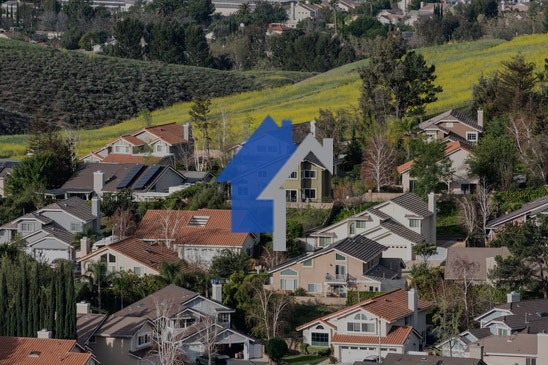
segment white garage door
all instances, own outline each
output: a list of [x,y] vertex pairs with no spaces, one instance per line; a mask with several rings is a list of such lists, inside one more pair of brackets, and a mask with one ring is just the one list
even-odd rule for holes
[[356,361],[363,361],[370,353],[368,352],[366,347],[342,346],[340,352],[340,362],[347,363],[352,363]]

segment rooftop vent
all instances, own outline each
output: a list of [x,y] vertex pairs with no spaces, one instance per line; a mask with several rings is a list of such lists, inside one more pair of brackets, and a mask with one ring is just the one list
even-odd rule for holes
[[205,227],[210,217],[208,216],[193,216],[190,220],[188,225],[191,226]]
[[548,312],[537,312],[537,314],[536,312],[537,316],[544,318],[544,317],[548,317]]
[[39,351],[32,351],[29,353],[29,357],[36,358],[40,356],[41,352]]
[[144,251],[148,253],[153,253],[153,251],[152,250],[148,248],[144,248]]

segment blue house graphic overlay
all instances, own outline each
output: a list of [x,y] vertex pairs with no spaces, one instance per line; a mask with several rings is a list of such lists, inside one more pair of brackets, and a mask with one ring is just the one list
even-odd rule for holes
[[267,116],[261,124],[244,144],[220,175],[215,181],[231,182],[232,208],[232,232],[255,232],[260,233],[273,232],[274,228],[273,219],[274,209],[273,200],[261,200],[257,198],[293,154],[297,148],[292,140],[292,121],[283,120],[279,127],[271,117]]

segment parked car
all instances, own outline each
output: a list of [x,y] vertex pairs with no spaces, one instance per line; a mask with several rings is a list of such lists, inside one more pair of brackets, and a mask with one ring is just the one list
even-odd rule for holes
[[[378,357],[377,355],[371,355],[367,357],[362,361],[365,362],[377,363],[379,362]],[[384,361],[384,357],[381,356],[381,362]]]
[[[211,357],[211,365],[227,365],[227,361],[230,357],[226,355],[215,355]],[[199,365],[209,365],[209,360],[207,355],[202,355],[196,359],[196,364]]]

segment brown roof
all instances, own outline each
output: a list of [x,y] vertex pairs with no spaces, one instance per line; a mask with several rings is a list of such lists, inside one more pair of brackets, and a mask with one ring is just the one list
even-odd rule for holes
[[447,252],[445,275],[445,280],[459,280],[463,278],[463,273],[459,263],[470,263],[472,267],[468,268],[467,279],[484,281],[488,279],[488,275],[487,258],[493,258],[497,256],[507,257],[511,254],[506,247],[498,248],[470,247],[450,247]]
[[89,314],[78,314],[76,323],[77,329],[77,338],[78,344],[82,347],[84,347],[89,339],[94,333],[105,319],[107,315],[101,314],[87,313]]
[[[146,266],[156,271],[159,270],[160,263],[164,262],[169,263],[178,263],[180,260],[176,253],[160,244],[150,244],[134,237],[130,237],[125,239],[103,247],[88,254],[78,259],[78,262],[82,262],[88,258],[109,249],[116,251],[136,261],[140,262]],[[182,271],[195,271],[199,269],[191,265],[183,265]]]
[[157,163],[161,161],[161,157],[149,156],[141,156],[125,154],[121,154],[111,153],[101,160],[104,163],[131,164],[144,164],[146,159],[146,163]]
[[145,130],[150,133],[156,136],[171,145],[176,144],[182,143],[188,141],[184,137],[184,126],[178,124],[174,122],[172,123],[159,125],[145,128],[132,134],[135,135]]
[[[413,330],[413,326],[394,326],[391,330],[386,336],[381,337],[381,344],[403,345]],[[335,333],[332,337],[331,340],[332,343],[336,343],[353,344],[357,343],[362,344],[378,344],[379,340],[378,336],[349,335]]]
[[87,202],[77,197],[70,197],[70,198],[53,203],[39,210],[41,211],[51,209],[58,209],[62,210],[83,220],[87,222],[95,219],[96,217],[92,214],[91,207]]
[[[173,238],[176,244],[223,246],[242,247],[249,234],[247,233],[233,233],[231,230],[231,210],[204,209],[200,209],[196,211],[182,210],[148,210],[140,223],[135,236],[145,240],[157,240],[163,238],[164,224],[161,223],[167,218],[171,227],[177,226],[176,232]],[[193,217],[208,217],[205,226],[194,226],[189,224]]]
[[[368,299],[346,308],[337,311],[319,318],[321,320],[325,320],[327,321],[332,318],[338,318],[347,314],[359,308],[361,308],[390,322],[392,322],[410,314],[413,312],[408,308],[408,292],[402,289],[399,289]],[[418,299],[418,309],[423,310],[430,307],[431,303]],[[297,330],[301,330],[318,321],[317,319],[297,327]]]
[[75,340],[46,339],[15,337],[0,337],[0,364],[37,365],[49,365],[53,364],[70,365],[84,365],[91,359],[91,353],[71,352],[77,344]]
[[537,335],[533,334],[515,334],[517,335],[505,336],[495,336],[495,335],[483,338],[471,345],[484,345],[484,354],[511,354],[524,356],[525,355],[537,355],[538,351],[537,346]]
[[457,121],[461,122],[479,131],[483,131],[483,127],[476,123],[477,122],[466,115],[454,109],[451,109],[419,124],[419,129],[424,129],[433,124],[436,124],[444,120]]
[[144,144],[144,141],[134,136],[130,135],[124,135],[126,136],[122,136],[119,138],[123,139],[131,144],[135,146],[139,146]]
[[148,322],[148,319],[143,317],[125,316],[126,317],[115,316],[111,315],[106,319],[100,327],[95,334],[96,336],[111,337],[130,337],[134,335],[144,324]]
[[[470,153],[471,152],[470,148],[459,141],[455,141],[447,144],[444,153],[446,155],[448,155],[453,152],[460,149],[464,150]],[[397,170],[399,173],[403,173],[411,168],[414,162],[414,160],[410,160],[401,165],[397,166]]]
[[158,317],[157,314],[156,304],[162,306],[166,306],[167,315],[172,317],[186,308],[188,308],[182,304],[193,298],[199,295],[199,294],[176,285],[171,284],[128,306],[112,315],[118,317],[144,317],[154,321]]
[[[445,357],[440,356],[420,355],[401,354],[389,353],[383,361],[383,365],[481,365],[485,364],[482,360],[478,359],[465,358]],[[365,365],[370,363],[362,362],[355,362],[354,365]]]

